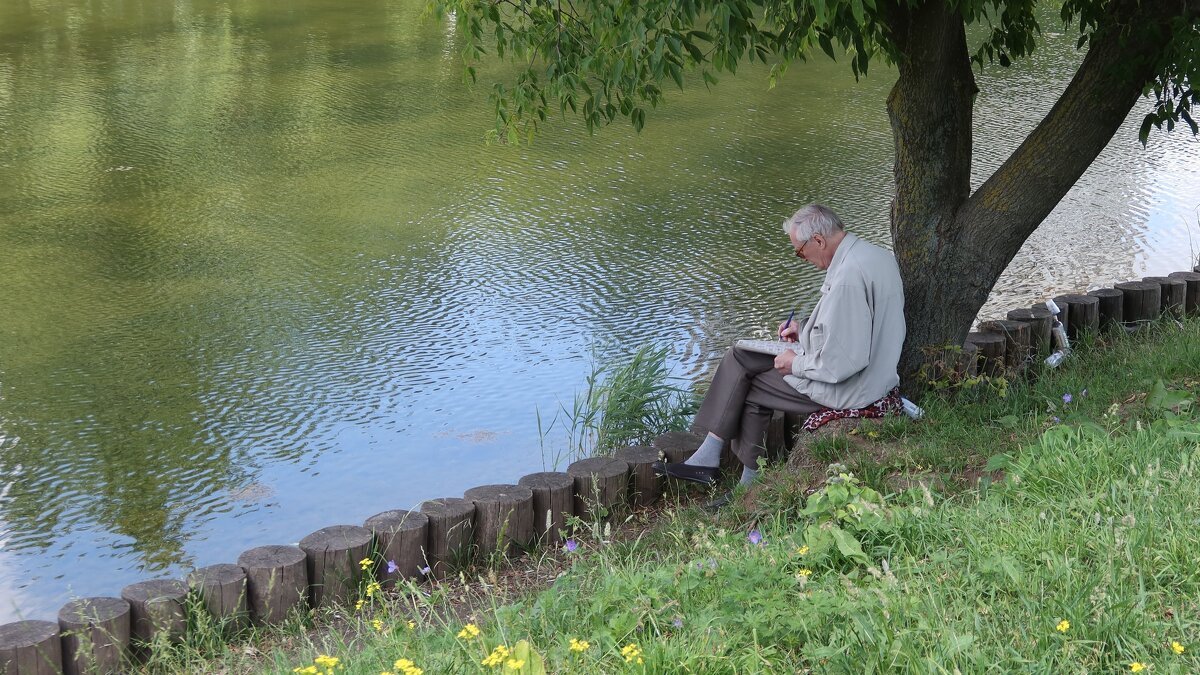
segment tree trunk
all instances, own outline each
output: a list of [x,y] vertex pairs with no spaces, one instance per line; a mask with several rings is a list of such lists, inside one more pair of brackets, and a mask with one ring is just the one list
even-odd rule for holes
[[1166,31],[1174,6],[1169,0],[1115,2],[1108,17],[1111,25],[1139,25],[1136,39],[1118,30],[1098,30],[1073,80],[1041,123],[974,195],[969,195],[971,115],[975,89],[961,17],[936,0],[908,11],[907,19],[892,23],[905,29],[896,36],[900,48],[899,77],[887,101],[896,147],[895,169],[896,193],[892,208],[892,232],[895,252],[905,286],[907,337],[899,371],[906,390],[915,394],[923,386],[916,376],[928,348],[961,343],[996,281],[1031,233],[1035,230],[1116,133],[1156,69],[1154,50],[1162,43],[1149,37]]

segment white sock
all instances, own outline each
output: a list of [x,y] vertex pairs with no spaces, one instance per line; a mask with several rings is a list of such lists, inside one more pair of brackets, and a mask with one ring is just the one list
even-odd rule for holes
[[746,485],[754,481],[759,476],[759,471],[745,466],[743,466],[743,472],[738,485]]
[[720,466],[721,453],[725,445],[725,441],[711,432],[709,432],[702,443],[693,455],[687,459],[684,463],[691,466],[697,466],[713,468]]

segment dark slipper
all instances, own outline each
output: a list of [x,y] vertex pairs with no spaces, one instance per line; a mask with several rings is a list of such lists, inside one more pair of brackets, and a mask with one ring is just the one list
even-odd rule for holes
[[719,476],[719,468],[713,467],[694,466],[683,463],[666,463],[663,468],[663,473],[670,477],[680,480],[698,483],[711,486],[716,484]]

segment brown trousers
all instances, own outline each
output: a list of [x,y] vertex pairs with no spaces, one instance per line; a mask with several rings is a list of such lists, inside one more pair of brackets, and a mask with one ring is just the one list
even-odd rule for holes
[[782,374],[774,369],[774,356],[733,347],[727,350],[715,374],[711,385],[695,418],[694,429],[710,432],[732,444],[731,449],[745,466],[756,469],[758,458],[766,455],[764,438],[773,410],[806,415],[824,408],[806,396],[798,392],[785,381]]

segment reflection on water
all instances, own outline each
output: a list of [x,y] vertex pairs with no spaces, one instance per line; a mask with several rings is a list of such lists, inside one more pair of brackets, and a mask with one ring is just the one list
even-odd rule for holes
[[[419,21],[420,2],[303,0],[292,3],[15,0],[0,4],[0,417],[0,620],[50,617],[69,595],[115,594],[126,582],[228,560],[252,545],[293,542],[315,529],[536,471],[557,454],[562,438],[538,439],[536,414],[549,417],[582,386],[592,358],[623,354],[646,342],[672,344],[683,376],[697,376],[730,339],[778,322],[793,303],[811,303],[820,277],[793,258],[778,224],[802,202],[825,200],[869,240],[886,243],[892,144],[882,102],[892,79],[883,70],[856,86],[843,64],[809,63],[769,93],[761,69],[724,81],[713,96],[698,87],[673,97],[640,137],[621,125],[590,138],[574,119],[553,121],[533,148],[484,147],[480,141],[489,123],[485,93],[463,88],[453,29]],[[1130,124],[1015,259],[984,315],[1063,291],[1189,267],[1200,192],[1197,143],[1186,136],[1155,137],[1143,152]],[[1050,105],[1050,95],[1071,73],[1070,36],[1053,35],[1031,65],[984,77],[977,121],[978,185]]]

